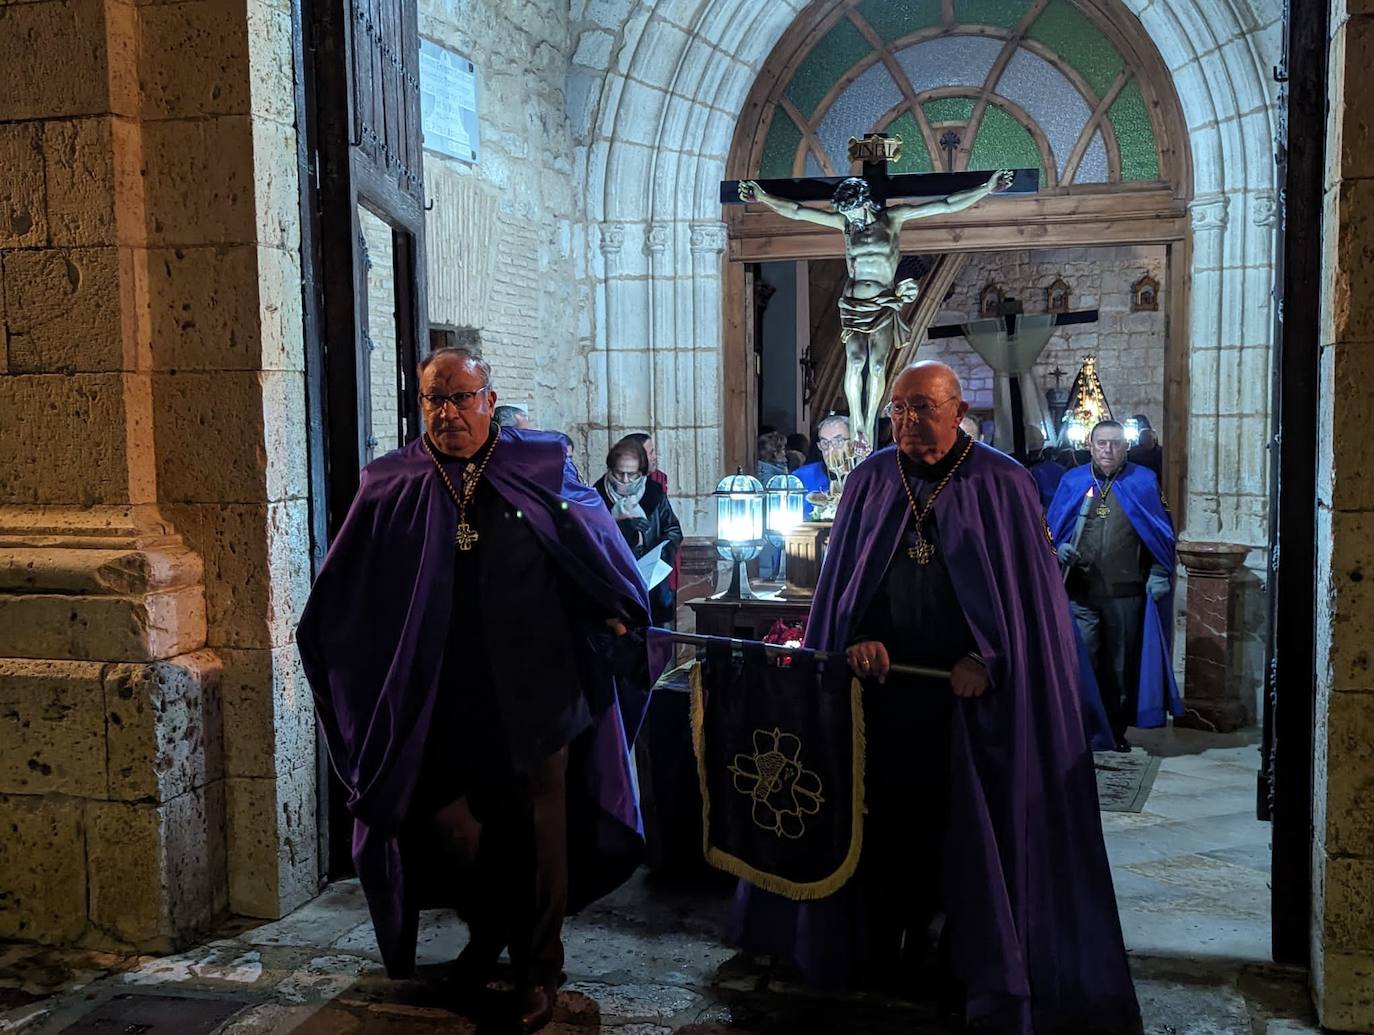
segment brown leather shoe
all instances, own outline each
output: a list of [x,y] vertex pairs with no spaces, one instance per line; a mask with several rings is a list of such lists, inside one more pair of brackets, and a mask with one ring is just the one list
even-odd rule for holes
[[520,1030],[526,1035],[538,1031],[551,1021],[557,996],[556,987],[542,985],[532,985],[519,990],[518,996],[520,1015]]

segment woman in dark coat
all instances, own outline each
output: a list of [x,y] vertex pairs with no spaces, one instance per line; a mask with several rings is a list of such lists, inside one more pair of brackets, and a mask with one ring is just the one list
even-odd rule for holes
[[[607,456],[605,473],[594,486],[607,506],[636,558],[642,557],[661,543],[666,542],[662,554],[663,561],[672,565],[683,536],[679,522],[662,487],[649,477],[649,461],[643,445],[627,437],[614,445]],[[649,590],[653,624],[664,627],[671,625],[675,617],[675,599],[668,580],[664,579]]]

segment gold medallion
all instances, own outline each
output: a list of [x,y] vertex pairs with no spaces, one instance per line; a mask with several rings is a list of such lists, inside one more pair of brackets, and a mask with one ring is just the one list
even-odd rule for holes
[[933,548],[930,543],[922,539],[918,539],[907,551],[909,557],[914,560],[919,564],[924,565],[928,564],[931,560],[933,556]]
[[1096,509],[1096,515],[1100,518],[1104,518],[1110,515],[1111,511],[1109,507],[1105,505],[1099,505]]
[[469,552],[481,536],[466,522],[462,522],[456,528],[455,543],[460,550]]

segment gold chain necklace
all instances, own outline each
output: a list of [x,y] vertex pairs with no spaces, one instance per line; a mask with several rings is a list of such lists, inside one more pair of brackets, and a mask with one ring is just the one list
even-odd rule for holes
[[928,564],[934,555],[934,546],[924,538],[922,529],[925,521],[931,512],[936,499],[971,452],[973,441],[970,436],[963,451],[944,477],[930,494],[923,508],[919,507],[902,464],[902,454],[899,449],[896,454],[900,480],[907,494],[914,520],[915,543],[907,549],[908,556],[922,565]]
[[457,505],[459,514],[459,521],[456,529],[455,544],[462,551],[470,551],[481,536],[467,521],[466,516],[467,507],[475,493],[478,484],[495,450],[499,437],[494,439],[484,458],[470,479],[465,474],[464,481],[464,490],[461,494],[457,491],[430,444],[427,435],[422,435],[422,444],[433,462],[445,486]]
[[1113,487],[1116,475],[1109,477],[1106,482],[1105,486],[1097,480],[1096,475],[1090,471],[1098,491],[1098,505],[1096,509],[1096,517],[1105,518],[1111,514],[1111,508],[1107,505],[1108,497]]

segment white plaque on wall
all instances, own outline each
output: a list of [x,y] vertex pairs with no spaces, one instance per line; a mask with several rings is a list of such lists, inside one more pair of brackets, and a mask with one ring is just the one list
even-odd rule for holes
[[476,72],[472,62],[458,53],[421,38],[419,56],[420,78],[421,122],[424,148],[470,163],[477,163],[479,156],[479,132]]

